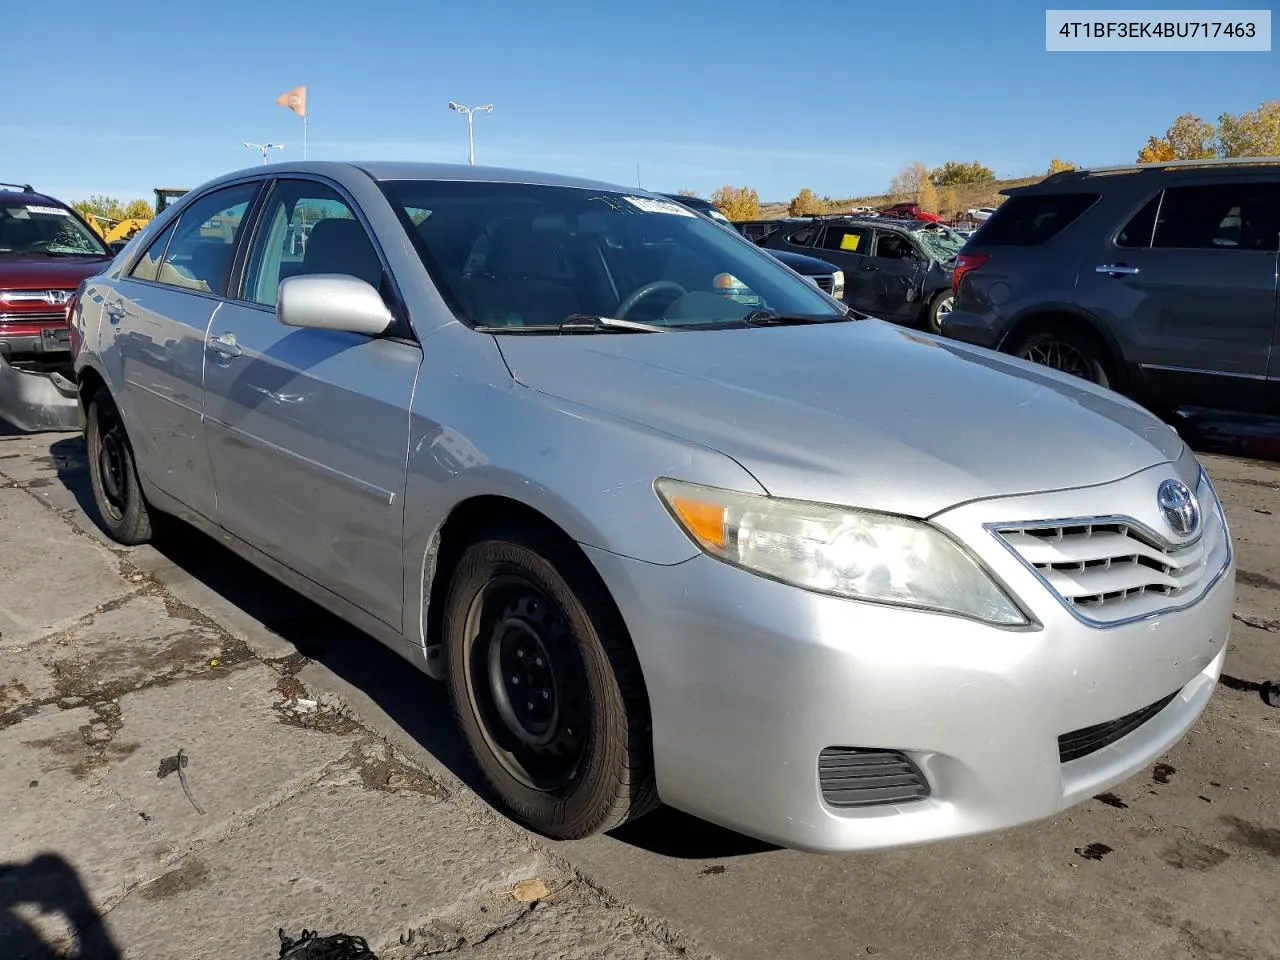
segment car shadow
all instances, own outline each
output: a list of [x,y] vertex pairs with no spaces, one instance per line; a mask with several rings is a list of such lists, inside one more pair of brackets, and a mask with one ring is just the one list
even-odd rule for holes
[[[70,863],[57,854],[45,853],[24,862],[0,862],[0,955],[15,960],[43,960],[71,956],[84,960],[122,960],[122,955],[113,942],[78,873]],[[30,920],[22,915],[19,908],[26,908],[26,912],[61,915],[75,942],[69,954],[66,944],[49,942]]]
[[[157,525],[151,546],[182,571],[291,644],[301,656],[320,664],[371,699],[380,711],[468,787],[492,803],[492,799],[457,730],[443,685],[430,680],[416,669],[406,669],[403,659],[385,646],[264,573],[209,536],[177,520]],[[665,807],[610,834],[617,840],[640,849],[679,859],[721,859],[767,851],[774,847]],[[51,448],[59,479],[93,523],[98,524],[82,439],[75,437],[55,441]]]

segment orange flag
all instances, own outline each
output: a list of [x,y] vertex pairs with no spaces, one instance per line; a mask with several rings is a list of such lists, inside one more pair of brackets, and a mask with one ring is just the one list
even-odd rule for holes
[[280,105],[288,108],[298,115],[305,118],[306,114],[306,103],[307,89],[305,85],[295,88],[280,95],[275,102]]

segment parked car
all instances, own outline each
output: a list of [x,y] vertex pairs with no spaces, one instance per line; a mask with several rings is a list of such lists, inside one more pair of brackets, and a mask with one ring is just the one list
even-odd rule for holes
[[1274,351],[1277,319],[1277,249],[1280,236],[1280,161],[1199,162],[1063,172],[1030,187],[1007,191],[1010,197],[967,243],[956,268],[956,312],[944,320],[945,335],[1031,359],[1126,393],[1167,417],[1179,406],[1274,413],[1280,396],[1280,355]]
[[814,251],[843,270],[845,279],[845,301],[858,310],[884,319],[937,332],[942,320],[953,304],[952,269],[954,259],[962,244],[958,237],[949,236],[940,225],[879,218],[871,220],[843,217],[823,217],[799,221],[771,234],[762,243],[768,251]]
[[68,323],[68,304],[82,279],[99,271],[112,256],[95,232],[70,206],[25,184],[0,184],[0,419],[24,431],[78,429],[78,408],[72,379]]
[[872,207],[864,205],[857,205],[850,208],[849,215],[863,217],[875,217],[880,215]]
[[[843,299],[845,282],[843,271],[833,264],[817,258],[783,250],[769,250],[768,253],[835,298]],[[660,194],[665,197],[680,203],[688,208],[702,213],[736,234],[739,232],[730,219],[709,200],[678,194]]]
[[880,215],[884,217],[912,220],[918,219],[922,209],[917,202],[899,202],[880,209]]
[[[878,849],[980,833],[1059,814],[1145,768],[1180,738],[1208,702],[1223,664],[1236,587],[1230,537],[1212,484],[1176,432],[1127,399],[1040,366],[870,319],[836,303],[762,251],[670,200],[633,189],[558,176],[451,165],[316,162],[261,165],[204,184],[157,218],[113,264],[83,283],[73,316],[92,492],[104,528],[121,544],[143,543],[160,513],[179,515],[444,681],[462,733],[495,803],[522,823],[557,839],[589,836],[666,804],[768,841],[814,851]],[[315,224],[300,259],[286,241],[302,216]]]
[[972,208],[966,211],[969,218],[976,221],[984,221],[990,218],[995,212],[996,208],[990,207],[982,207],[978,208]]

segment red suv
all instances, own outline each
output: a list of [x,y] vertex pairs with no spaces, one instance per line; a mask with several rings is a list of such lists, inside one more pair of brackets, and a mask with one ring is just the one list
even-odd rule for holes
[[25,430],[74,429],[79,421],[74,386],[70,377],[71,359],[68,319],[76,291],[82,280],[101,270],[113,257],[99,237],[75,211],[56,199],[36,192],[30,185],[0,184],[0,419]]

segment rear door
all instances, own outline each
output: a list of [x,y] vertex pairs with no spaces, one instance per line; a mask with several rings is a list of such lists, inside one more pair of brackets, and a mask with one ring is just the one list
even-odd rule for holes
[[845,302],[857,310],[874,314],[876,310],[877,288],[873,269],[869,268],[872,231],[868,227],[844,223],[833,223],[825,226],[819,239],[819,249],[812,254],[841,268],[845,275]]
[[263,207],[235,301],[224,304],[211,320],[206,353],[206,395],[209,451],[218,498],[218,520],[229,532],[397,629],[403,625],[402,525],[410,401],[423,353],[417,344],[402,339],[284,326],[274,312],[279,284],[287,277],[312,274],[347,274],[369,282],[391,301],[389,273],[354,203],[333,184],[312,179],[286,178],[276,181]]
[[102,305],[104,325],[114,329],[108,361],[120,390],[116,398],[127,425],[140,471],[158,488],[211,520],[215,515],[213,486],[204,434],[204,343],[206,326],[221,302],[239,229],[259,188],[258,180],[221,188],[195,200],[170,227],[163,231],[106,295]]
[[1267,409],[1277,314],[1277,251],[1280,234],[1280,183],[1251,178],[1170,186],[1148,199],[1120,230],[1081,263],[1076,301],[1112,328],[1127,357],[1138,365],[1143,400],[1159,405],[1220,407],[1245,410]]

